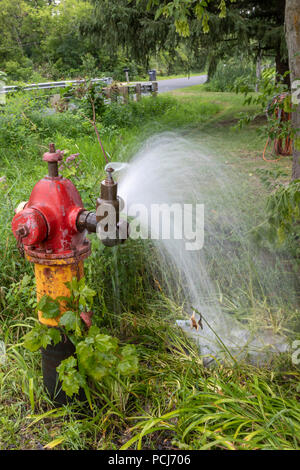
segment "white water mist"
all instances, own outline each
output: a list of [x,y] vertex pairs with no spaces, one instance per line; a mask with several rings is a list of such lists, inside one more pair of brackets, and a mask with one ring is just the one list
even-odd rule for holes
[[[204,245],[202,249],[197,251],[186,250],[186,239],[161,239],[154,241],[161,254],[162,264],[167,260],[177,267],[179,274],[177,282],[182,284],[190,316],[194,307],[203,316],[202,329],[191,329],[190,319],[176,321],[178,325],[198,342],[203,355],[221,356],[225,346],[238,359],[249,355],[261,361],[266,352],[285,351],[288,346],[282,337],[273,334],[270,328],[254,335],[232,315],[223,311],[221,303],[223,290],[229,292],[233,302],[243,302],[250,285],[269,297],[270,302],[276,302],[276,296],[281,295],[276,286],[283,287],[286,283],[291,287],[292,282],[280,269],[280,263],[274,254],[266,254],[251,242],[249,231],[255,223],[255,203],[250,212],[242,201],[245,190],[241,175],[235,174],[235,170],[208,150],[202,150],[198,140],[184,138],[173,133],[165,133],[149,139],[122,172],[119,182],[119,193],[129,207],[133,204],[141,204],[148,208],[150,214],[152,204],[203,204],[205,208]],[[146,223],[143,219],[140,224]]]

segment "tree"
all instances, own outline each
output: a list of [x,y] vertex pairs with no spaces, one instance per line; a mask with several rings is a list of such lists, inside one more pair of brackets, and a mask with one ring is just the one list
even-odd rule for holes
[[180,39],[171,20],[164,17],[155,18],[156,12],[156,8],[149,5],[148,0],[118,0],[118,2],[113,2],[109,0],[90,0],[93,7],[92,15],[87,19],[81,20],[81,30],[84,35],[88,37],[92,37],[98,43],[99,47],[109,49],[111,55],[117,55],[118,51],[122,48],[124,55],[132,60],[135,60],[148,70],[150,57],[155,54],[160,50],[170,51],[174,51]]
[[43,54],[43,60],[47,60],[57,68],[61,74],[67,73],[69,69],[79,69],[86,54],[92,53],[96,54],[96,49],[89,40],[82,38],[79,27],[80,22],[90,17],[92,12],[92,7],[90,3],[83,0],[62,0],[47,8],[52,12],[51,17],[48,23],[48,28],[45,24],[45,36],[42,42]]
[[[157,0],[150,0],[150,4],[157,5],[157,16],[162,15],[168,18],[172,18],[178,34],[186,38],[190,38],[190,42],[196,47],[204,48],[209,51],[208,58],[209,62],[208,73],[208,79],[214,74],[218,61],[222,58],[230,56],[242,51],[247,53],[256,61],[264,55],[273,56],[278,74],[283,75],[288,69],[287,51],[284,34],[284,16],[285,0],[269,0],[265,2],[258,0],[229,0],[225,1],[209,0],[170,1],[166,0],[158,3]],[[289,77],[286,75],[286,83],[289,84]]]
[[[286,72],[286,64],[284,64],[284,40],[282,37],[282,31],[281,24],[284,11],[285,35],[288,53],[290,74],[290,81],[300,80],[300,9],[299,0],[270,0],[266,3],[259,0],[236,0],[235,4],[229,8],[233,10],[237,8],[242,18],[252,19],[251,26],[246,35],[253,40],[257,39],[261,49],[269,49],[271,40],[271,46],[276,52],[276,66],[279,73]],[[158,6],[158,14],[162,14],[168,17],[172,15],[175,27],[178,33],[184,36],[190,36],[190,25],[189,20],[191,16],[201,21],[204,32],[209,32],[210,27],[209,23],[211,7],[216,15],[219,10],[219,17],[224,18],[226,15],[226,4],[225,0],[220,1],[214,0],[200,0],[200,3],[193,0],[188,1],[178,0],[158,2],[158,0],[149,0],[150,4]],[[296,179],[300,178],[300,110],[298,102],[292,113],[292,124],[295,135],[293,146],[293,158],[292,179]],[[274,28],[273,32],[270,36],[263,25],[263,18],[271,20]],[[251,34],[251,27],[253,27],[253,31]],[[262,27],[263,31],[259,32]]]
[[[286,38],[289,55],[289,63],[291,79],[292,84],[295,81],[300,79],[300,9],[299,0],[286,0],[285,16]],[[292,122],[295,134],[293,146],[293,160],[292,179],[300,179],[300,110],[299,103],[295,103],[295,109],[292,114]]]

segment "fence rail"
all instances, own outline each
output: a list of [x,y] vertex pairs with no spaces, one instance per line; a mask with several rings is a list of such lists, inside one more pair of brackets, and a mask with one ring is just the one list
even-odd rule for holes
[[[100,82],[103,86],[101,90],[104,99],[104,103],[115,102],[127,103],[131,99],[138,101],[141,99],[142,95],[149,94],[153,96],[157,96],[158,90],[158,82],[113,82],[112,78],[108,77],[106,78],[93,79],[89,81],[95,84]],[[76,80],[30,84],[21,87],[19,86],[8,86],[0,87],[0,104],[5,105],[7,93],[13,93],[19,91],[44,90],[54,90],[60,88],[75,87],[88,82],[85,80],[81,80]],[[72,103],[72,93],[68,96],[63,96],[54,92],[48,95],[51,108],[53,108],[57,111],[62,112],[70,108],[71,106],[76,108],[76,104]]]
[[[46,89],[61,88],[65,88],[69,86],[74,86],[79,85],[87,81],[83,79],[81,80],[74,80],[54,82],[49,82],[33,84],[29,84],[24,86],[12,85],[14,86],[6,86],[0,87],[0,94],[4,94],[21,90],[25,91],[38,90]],[[102,83],[106,85],[110,85],[114,80],[110,77],[106,77],[104,78],[96,78],[91,80],[92,83]]]
[[[157,82],[137,82],[129,83],[131,82],[118,83],[111,87],[113,80],[110,76],[103,78],[96,78],[91,80],[91,83],[102,83],[106,86],[102,89],[107,98],[111,98],[112,94],[116,93],[122,96],[126,100],[130,91],[139,96],[142,94],[157,93],[158,89],[158,85]],[[17,85],[0,87],[0,94],[5,94],[18,91],[20,90],[25,91],[49,89],[64,88],[71,86],[76,86],[87,82],[83,79],[81,80],[73,80],[54,82],[47,82],[43,83],[29,84],[22,86]]]

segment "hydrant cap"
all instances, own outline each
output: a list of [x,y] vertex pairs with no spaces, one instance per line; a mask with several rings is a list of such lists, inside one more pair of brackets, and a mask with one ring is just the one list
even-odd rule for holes
[[41,242],[46,238],[47,234],[47,225],[45,220],[42,214],[38,211],[32,208],[28,208],[21,211],[14,216],[12,223],[12,228],[15,238],[21,240],[23,244],[29,246]]
[[52,153],[48,152],[44,153],[43,157],[43,161],[45,161],[49,163],[57,162],[62,160],[63,156],[63,151],[57,150],[56,152]]
[[43,157],[43,161],[45,161],[49,163],[52,163],[57,162],[62,160],[64,153],[64,152],[58,149],[59,150],[55,150],[55,145],[54,143],[50,143],[49,148],[49,152],[44,153]]

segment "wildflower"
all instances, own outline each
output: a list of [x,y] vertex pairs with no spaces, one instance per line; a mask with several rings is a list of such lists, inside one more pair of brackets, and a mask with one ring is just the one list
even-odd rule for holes
[[77,156],[78,158],[79,154],[80,153],[75,153],[77,154],[73,154],[68,157],[67,156],[66,163],[68,163],[75,160]]

